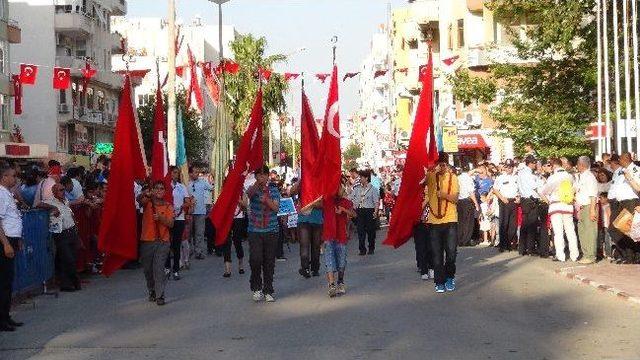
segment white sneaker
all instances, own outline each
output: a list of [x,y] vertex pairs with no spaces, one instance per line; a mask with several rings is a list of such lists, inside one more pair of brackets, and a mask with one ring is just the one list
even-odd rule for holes
[[425,281],[429,280],[430,278],[428,273],[426,274],[421,275],[421,279]]
[[262,301],[265,297],[261,290],[257,290],[259,291],[254,291],[253,296],[253,300],[256,302]]
[[268,302],[274,302],[276,301],[272,294],[266,294],[265,297],[265,301]]
[[433,269],[429,269],[428,271],[428,275],[430,279],[434,279],[435,276],[434,271]]

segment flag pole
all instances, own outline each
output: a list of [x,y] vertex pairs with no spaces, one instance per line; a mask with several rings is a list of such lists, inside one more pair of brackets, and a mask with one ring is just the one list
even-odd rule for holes
[[601,18],[601,14],[602,0],[597,0],[597,67],[598,65],[597,74],[598,77],[597,82],[597,106],[598,110],[597,121],[597,150],[596,159],[602,159],[603,147],[603,139],[601,131],[602,127],[602,59]]
[[168,90],[167,133],[167,140],[169,163],[172,167],[176,165],[176,133],[177,129],[176,122],[176,95],[175,91],[176,73],[176,38],[175,19],[176,15],[175,6],[175,0],[169,0],[168,13],[168,39],[169,45],[167,61],[168,71]]
[[[620,79],[619,56],[619,43],[618,10],[617,1],[613,1],[613,18],[614,42],[614,74],[615,96],[616,126],[616,152],[621,155],[622,151],[622,143],[621,128],[627,129],[621,121],[621,108]],[[624,135],[629,136],[628,132]]]
[[637,24],[638,20],[637,13],[637,5],[636,1],[631,1],[632,11],[632,32],[634,68],[634,87],[635,109],[636,138],[636,157],[640,152],[640,88],[638,56],[638,29]]
[[609,55],[608,32],[608,22],[607,7],[608,9],[607,1],[602,1],[603,11],[603,19],[602,17],[603,25],[603,58],[604,62],[603,66],[604,70],[604,103],[605,107],[604,111],[605,115],[606,132],[605,147],[607,153],[612,153],[612,131],[613,127],[611,121],[610,91],[609,80],[610,80],[609,71]]
[[627,139],[627,152],[633,152],[632,143],[631,124],[631,113],[630,84],[630,70],[629,47],[628,18],[628,0],[623,0],[623,37],[624,43],[623,47],[624,51],[624,66],[625,98],[625,113],[626,117],[625,124],[625,131]]

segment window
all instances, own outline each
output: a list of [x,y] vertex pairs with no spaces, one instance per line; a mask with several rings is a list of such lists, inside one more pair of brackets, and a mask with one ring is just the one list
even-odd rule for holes
[[449,50],[453,50],[453,30],[452,25],[449,25],[448,28],[448,48]]
[[0,73],[7,75],[10,70],[9,68],[8,59],[9,44],[8,41],[0,41]]
[[87,88],[87,92],[86,93],[87,97],[86,101],[87,105],[87,108],[92,109],[94,108],[94,90],[91,88]]
[[67,102],[66,95],[66,91],[65,89],[61,89],[59,92],[59,104],[66,104]]
[[104,99],[104,92],[103,92],[99,90],[97,92],[97,107],[99,111],[104,111],[104,107],[105,103]]
[[6,131],[10,131],[9,116],[9,103],[10,99],[9,97],[4,95],[0,95],[0,103],[1,101],[0,110],[0,119],[1,129]]
[[458,48],[464,47],[465,42],[464,41],[464,19],[461,19],[457,20],[457,44]]
[[144,100],[143,95],[138,95],[138,106],[143,106],[144,104]]

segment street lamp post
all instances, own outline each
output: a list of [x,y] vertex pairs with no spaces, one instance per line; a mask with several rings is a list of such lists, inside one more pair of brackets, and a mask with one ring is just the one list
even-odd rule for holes
[[[214,177],[215,198],[217,198],[221,188],[226,166],[231,157],[232,149],[230,145],[230,131],[228,122],[226,120],[226,109],[225,105],[226,101],[225,84],[225,72],[221,71],[221,78],[220,102],[217,114],[216,124],[211,127],[213,133],[211,136],[215,141],[210,158],[210,167]],[[219,49],[219,62],[221,65],[224,60],[223,31],[223,18],[222,5],[231,0],[208,0],[218,5]]]

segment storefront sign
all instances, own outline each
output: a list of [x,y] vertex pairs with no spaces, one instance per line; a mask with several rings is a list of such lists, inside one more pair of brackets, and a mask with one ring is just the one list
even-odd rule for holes
[[484,136],[480,133],[470,133],[466,134],[458,134],[458,147],[465,150],[474,149],[483,149],[488,147],[487,143],[484,138]]
[[456,153],[459,151],[458,146],[459,141],[458,138],[458,132],[456,126],[443,126],[443,135],[442,139],[443,143],[443,151],[446,153]]
[[85,143],[77,143],[73,145],[73,151],[76,152],[89,153],[93,151],[94,149],[94,145]]
[[95,149],[95,153],[98,154],[102,154],[109,155],[113,153],[114,147],[113,143],[96,143]]

